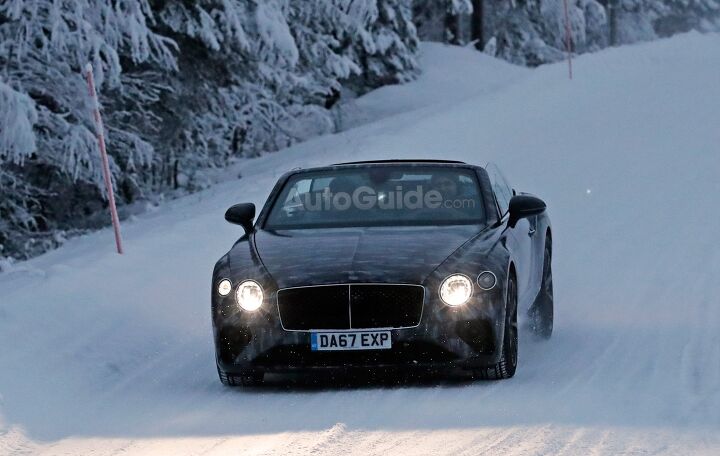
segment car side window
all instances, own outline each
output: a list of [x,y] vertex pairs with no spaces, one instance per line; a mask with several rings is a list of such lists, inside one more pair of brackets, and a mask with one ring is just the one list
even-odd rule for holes
[[491,163],[487,165],[486,170],[490,179],[492,188],[502,217],[507,213],[509,206],[509,202],[513,195],[511,187],[497,166]]

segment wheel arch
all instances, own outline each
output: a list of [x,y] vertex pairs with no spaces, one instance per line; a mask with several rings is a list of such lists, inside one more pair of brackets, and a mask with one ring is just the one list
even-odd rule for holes
[[511,274],[515,279],[516,281],[517,277],[517,274],[515,265],[513,260],[510,260],[508,267],[507,273],[506,290],[510,280]]
[[552,255],[553,244],[552,241],[552,231],[550,227],[548,226],[545,233],[545,236],[542,248],[544,253],[546,245],[549,248]]
[[508,292],[509,284],[511,279],[515,281],[517,287],[517,273],[515,264],[512,258],[509,262],[503,296],[504,301],[503,312],[503,322],[505,319],[505,315],[507,311]]

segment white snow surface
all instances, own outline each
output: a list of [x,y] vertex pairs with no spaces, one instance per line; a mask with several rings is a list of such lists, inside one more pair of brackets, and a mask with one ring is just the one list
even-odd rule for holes
[[[568,81],[565,62],[529,70],[513,67],[471,50],[424,45],[426,74],[413,84],[384,88],[357,102],[369,123],[339,134],[326,136],[238,165],[242,176],[173,202],[124,224],[126,255],[114,254],[111,229],[71,240],[64,247],[0,273],[0,454],[406,454],[598,454],[720,454],[720,218],[716,212],[720,193],[720,34],[693,34],[585,55],[574,61],[574,80]],[[534,192],[547,201],[554,228],[555,333],[549,342],[535,342],[521,332],[520,365],[515,378],[501,382],[433,381],[311,387],[280,383],[257,389],[228,389],[220,385],[215,371],[209,308],[210,278],[213,264],[242,232],[222,220],[225,208],[240,201],[263,202],[277,177],[288,169],[352,160],[399,157],[458,159],[473,163],[498,162],[519,190]]]

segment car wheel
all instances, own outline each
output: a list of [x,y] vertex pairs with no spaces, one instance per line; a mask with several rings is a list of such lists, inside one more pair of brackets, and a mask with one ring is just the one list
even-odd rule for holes
[[479,378],[492,380],[501,379],[507,379],[513,377],[516,371],[518,359],[518,336],[517,313],[517,286],[514,277],[511,277],[508,283],[506,305],[506,313],[505,328],[503,337],[502,352],[499,362],[493,366],[481,369],[476,373]]
[[217,366],[218,375],[220,380],[223,385],[232,387],[239,386],[243,386],[247,387],[254,386],[258,386],[262,384],[264,379],[264,372],[250,372],[239,375],[228,374],[221,369],[220,366]]
[[551,262],[552,258],[552,249],[550,239],[547,239],[545,244],[544,255],[542,280],[539,294],[532,308],[530,322],[531,329],[535,335],[543,339],[549,339],[553,333],[554,310],[553,285]]

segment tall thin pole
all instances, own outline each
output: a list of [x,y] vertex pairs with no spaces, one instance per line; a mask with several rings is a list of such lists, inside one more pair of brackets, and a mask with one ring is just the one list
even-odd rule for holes
[[573,79],[572,60],[572,55],[571,28],[569,19],[569,15],[568,0],[563,0],[564,6],[565,26],[566,38],[565,40],[568,64],[569,79]]
[[109,166],[109,162],[106,150],[104,135],[104,128],[100,112],[100,107],[95,87],[92,64],[88,63],[85,68],[85,74],[88,86],[89,95],[92,101],[92,107],[97,139],[102,160],[102,169],[109,203],[112,222],[115,236],[116,246],[118,254],[123,254],[123,251],[119,219],[115,202],[114,193]]

